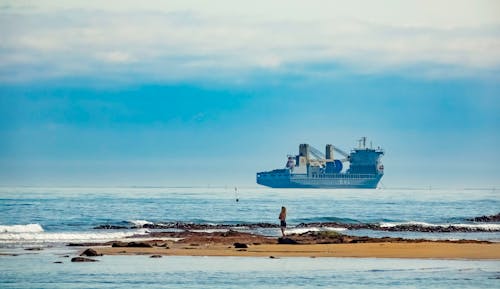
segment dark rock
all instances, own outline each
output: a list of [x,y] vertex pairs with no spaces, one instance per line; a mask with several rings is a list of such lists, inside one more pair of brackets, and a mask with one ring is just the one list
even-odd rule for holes
[[232,230],[228,230],[228,231],[223,233],[222,235],[223,237],[227,237],[234,236],[239,234],[239,232]]
[[88,248],[90,249],[87,249],[79,255],[82,256],[102,256],[102,254],[98,254],[94,249]]
[[56,261],[52,263],[58,264],[62,264],[64,262],[59,261]]
[[495,215],[475,217],[476,218],[470,218],[466,219],[467,221],[480,222],[500,222],[500,213],[499,213]]
[[151,248],[153,247],[149,244],[144,242],[129,242],[127,247],[136,247],[147,248]]
[[23,250],[32,251],[40,251],[44,249],[40,247],[32,247],[30,248],[26,248]]
[[239,242],[233,244],[235,248],[248,248],[248,245],[243,243],[237,243]]
[[102,246],[106,246],[111,244],[111,242],[84,242],[82,243],[68,243],[67,246],[74,247],[72,246],[79,247],[87,247]]
[[236,251],[248,251],[245,249],[239,249]]
[[97,262],[98,260],[82,257],[75,257],[71,259],[71,262]]
[[160,255],[151,255],[150,258],[162,258],[162,256]]
[[112,245],[112,247],[134,247],[147,248],[151,248],[153,247],[149,244],[144,242],[130,242],[126,243],[122,242],[114,242]]
[[103,225],[100,225],[93,228],[94,229],[129,229],[129,227],[123,226],[119,226],[107,224]]
[[292,239],[288,238],[278,238],[278,244],[298,244],[298,242]]

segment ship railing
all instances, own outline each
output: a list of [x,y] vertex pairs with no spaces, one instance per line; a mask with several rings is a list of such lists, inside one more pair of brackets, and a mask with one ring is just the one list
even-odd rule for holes
[[293,179],[360,179],[373,178],[377,176],[377,174],[345,174],[338,173],[334,174],[321,174],[308,176],[307,174],[292,174],[291,177]]

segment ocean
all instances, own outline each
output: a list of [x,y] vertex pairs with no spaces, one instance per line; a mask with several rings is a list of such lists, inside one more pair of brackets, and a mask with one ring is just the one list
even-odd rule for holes
[[[223,257],[167,257],[156,260],[143,256],[104,256],[99,263],[74,264],[62,256],[75,254],[76,249],[65,245],[72,242],[108,241],[143,235],[154,229],[143,228],[143,224],[166,224],[178,222],[200,224],[227,225],[269,223],[277,225],[281,206],[287,206],[289,233],[298,233],[310,230],[337,230],[344,234],[436,239],[473,239],[500,242],[500,223],[475,223],[466,219],[499,213],[500,205],[499,192],[493,189],[425,189],[329,190],[276,189],[244,187],[194,188],[76,188],[4,187],[0,189],[0,288],[94,288],[99,286],[128,288],[134,286],[145,288],[231,288],[247,286],[253,288],[306,288],[315,287],[366,288],[492,288],[497,287],[500,276],[500,261],[392,259],[360,258],[284,258],[280,259]],[[448,232],[437,232],[404,230],[398,231],[312,227],[305,228],[299,224],[321,222],[357,224],[369,223],[388,228],[403,224],[425,228],[454,226],[468,229]],[[270,236],[280,236],[279,228],[258,228],[247,229]],[[126,228],[114,230],[93,229],[102,225],[112,225]]]

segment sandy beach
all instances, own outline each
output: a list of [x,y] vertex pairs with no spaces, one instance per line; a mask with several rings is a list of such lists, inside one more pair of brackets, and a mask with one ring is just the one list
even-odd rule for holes
[[458,243],[425,242],[423,243],[376,243],[354,244],[324,244],[302,245],[291,245],[273,244],[251,245],[245,249],[238,249],[231,246],[216,244],[212,245],[208,244],[204,244],[200,246],[191,246],[178,244],[168,249],[160,247],[146,248],[124,248],[102,247],[93,247],[98,253],[106,255],[162,255],[185,256],[227,256],[250,257],[363,257],[389,258],[421,258],[444,259],[487,259],[500,260],[500,244]]

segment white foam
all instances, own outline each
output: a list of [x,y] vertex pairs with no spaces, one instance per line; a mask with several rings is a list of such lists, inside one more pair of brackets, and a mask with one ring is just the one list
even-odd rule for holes
[[230,230],[226,229],[199,229],[195,230],[189,230],[193,232],[206,233],[214,233],[223,232],[227,232]]
[[500,224],[452,224],[452,226],[458,227],[473,228],[477,228],[485,230],[497,231],[500,230]]
[[287,228],[285,232],[286,232],[287,235],[292,234],[302,234],[308,232],[315,232],[320,231],[319,228],[313,227],[315,228]]
[[334,231],[339,232],[348,230],[346,229],[348,228],[336,227],[325,227],[322,229],[325,229],[327,231]]
[[286,229],[286,234],[301,234],[309,232],[329,231],[334,231],[338,232],[347,230],[346,228],[328,227],[312,227],[308,228],[294,228]]
[[50,243],[73,242],[102,242],[115,240],[119,240],[136,235],[145,235],[149,232],[145,230],[136,230],[132,231],[112,232],[101,232],[97,233],[91,232],[66,232],[62,233],[44,232],[1,233],[0,234],[0,243]]
[[0,233],[37,233],[42,232],[44,231],[41,225],[37,224],[29,224],[25,225],[0,225]]
[[130,220],[132,221],[128,221],[133,224],[134,224],[134,226],[138,228],[142,228],[143,226],[147,224],[148,225],[152,225],[155,223],[145,220]]
[[411,221],[409,222],[384,222],[379,224],[380,227],[384,228],[388,228],[398,226],[404,226],[415,225],[425,227],[434,227],[439,225],[422,222]]
[[450,223],[444,224],[435,224],[423,222],[419,222],[411,221],[409,222],[400,222],[382,223],[378,224],[383,228],[389,228],[397,226],[410,226],[415,225],[423,227],[458,227],[463,228],[478,229],[490,231],[499,231],[500,229],[500,224],[448,224]]

